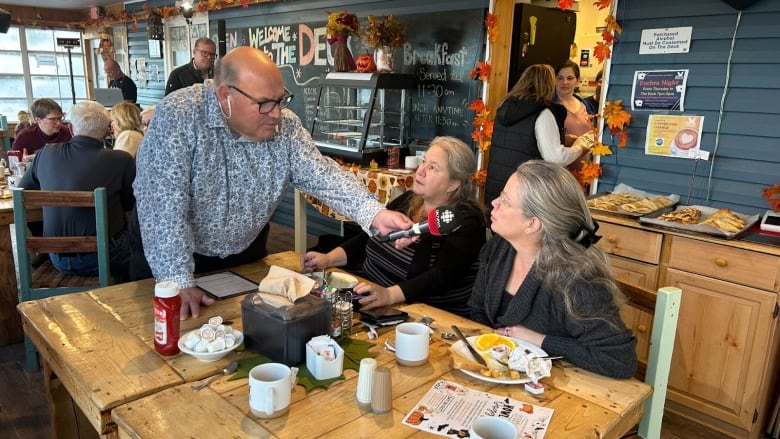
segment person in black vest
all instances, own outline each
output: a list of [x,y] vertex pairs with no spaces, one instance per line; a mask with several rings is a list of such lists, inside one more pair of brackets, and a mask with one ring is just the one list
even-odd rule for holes
[[555,73],[550,65],[537,64],[528,67],[515,85],[500,103],[496,114],[487,170],[484,201],[487,206],[498,197],[508,177],[516,170],[518,165],[531,159],[541,159],[566,166],[588,153],[588,149],[578,144],[568,148],[563,145],[563,122],[566,116],[566,110],[561,106],[551,102],[555,88]]
[[193,56],[189,63],[179,66],[170,73],[166,86],[165,96],[176,90],[198,83],[203,83],[205,79],[213,78],[213,68],[217,56],[216,49],[216,44],[210,38],[200,38],[196,40],[194,48],[192,52]]
[[120,65],[114,59],[109,59],[104,64],[104,70],[107,76],[110,81],[109,88],[117,88],[121,89],[124,100],[135,104],[137,100],[137,87],[133,80],[122,72]]

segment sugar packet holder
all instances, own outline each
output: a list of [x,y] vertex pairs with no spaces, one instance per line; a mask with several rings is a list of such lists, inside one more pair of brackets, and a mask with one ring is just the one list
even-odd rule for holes
[[335,340],[326,335],[314,337],[306,344],[306,363],[307,367],[316,380],[321,380],[335,378],[341,375],[343,371],[343,365],[344,351]]

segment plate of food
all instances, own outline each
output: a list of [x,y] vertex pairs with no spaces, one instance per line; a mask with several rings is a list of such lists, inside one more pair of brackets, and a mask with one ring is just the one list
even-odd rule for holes
[[615,187],[614,192],[603,192],[592,195],[587,198],[587,206],[591,209],[607,213],[633,217],[637,218],[655,212],[664,212],[669,210],[677,204],[679,200],[679,196],[672,194],[664,196],[650,193],[634,189],[629,186],[622,184]]
[[759,215],[747,215],[735,212],[725,208],[721,209],[695,205],[682,206],[667,212],[659,212],[655,214],[641,217],[639,223],[654,225],[677,230],[687,230],[731,239],[747,230],[759,220]]
[[550,375],[551,361],[543,349],[526,341],[491,333],[478,336],[467,337],[468,341],[481,355],[487,363],[487,367],[477,362],[470,353],[467,346],[460,340],[453,344],[450,349],[453,357],[454,367],[472,377],[489,382],[503,384],[522,384],[535,381],[529,376],[529,372],[537,375],[537,379]]

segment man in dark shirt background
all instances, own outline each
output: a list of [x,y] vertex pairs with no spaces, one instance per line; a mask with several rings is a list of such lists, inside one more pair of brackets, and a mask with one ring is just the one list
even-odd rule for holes
[[109,88],[117,88],[121,89],[124,100],[135,104],[137,100],[137,87],[133,80],[122,72],[121,68],[115,60],[109,59],[104,64],[104,70],[107,76],[110,81]]
[[192,53],[193,57],[190,62],[178,67],[172,71],[168,78],[165,91],[165,96],[176,90],[198,83],[203,83],[205,79],[213,78],[213,69],[216,57],[216,44],[210,38],[200,38],[197,39]]
[[[130,254],[130,249],[126,234],[126,217],[135,204],[132,185],[136,174],[134,158],[125,152],[106,149],[102,145],[111,119],[107,110],[96,101],[83,101],[73,106],[70,114],[74,137],[68,142],[48,145],[37,152],[32,164],[19,183],[20,188],[36,190],[90,191],[100,187],[106,187],[108,218],[110,263],[112,275],[119,282],[126,281]],[[44,236],[96,235],[94,212],[91,208],[62,208],[50,207],[44,209]],[[97,253],[55,254],[49,255],[53,265],[63,273],[87,276],[98,276]]]

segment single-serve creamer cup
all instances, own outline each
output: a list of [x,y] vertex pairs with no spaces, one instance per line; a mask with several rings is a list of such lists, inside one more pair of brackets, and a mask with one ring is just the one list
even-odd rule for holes
[[283,415],[288,411],[291,400],[291,392],[296,382],[297,368],[292,368],[280,363],[266,363],[253,367],[249,374],[249,404],[251,412],[259,418],[275,418]]
[[475,420],[469,430],[469,437],[472,439],[515,439],[518,433],[517,428],[514,424],[507,420],[502,418],[490,416],[485,416]]
[[421,323],[412,322],[400,323],[396,328],[395,337],[396,359],[399,364],[406,366],[418,366],[424,364],[427,360],[429,353],[430,331],[429,327]]

